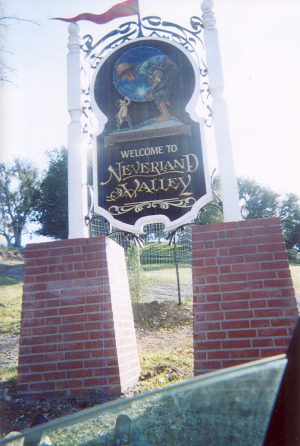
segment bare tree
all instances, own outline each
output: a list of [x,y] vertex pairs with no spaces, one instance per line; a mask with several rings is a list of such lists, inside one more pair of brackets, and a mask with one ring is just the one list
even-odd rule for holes
[[5,46],[5,32],[9,26],[13,23],[18,22],[27,22],[33,24],[38,25],[38,23],[34,21],[28,19],[22,18],[15,16],[6,15],[0,6],[0,38],[1,42],[0,49],[0,85],[7,83],[12,83],[11,76],[16,70],[8,64],[6,62],[6,55],[10,54],[10,50]]

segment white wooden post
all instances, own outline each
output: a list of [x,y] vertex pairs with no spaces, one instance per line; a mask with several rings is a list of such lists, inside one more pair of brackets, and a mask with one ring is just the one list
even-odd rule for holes
[[87,213],[87,163],[86,156],[82,142],[81,119],[81,112],[82,114],[80,95],[80,47],[79,26],[76,22],[69,25],[69,32],[67,64],[67,75],[68,109],[70,116],[70,122],[68,128],[68,200],[69,238],[77,238],[88,237],[88,229],[84,221],[84,217]]
[[225,222],[241,220],[238,190],[231,147],[231,141],[229,129],[227,106],[225,101],[222,96],[224,87],[221,59],[219,45],[218,33],[214,23],[216,23],[213,8],[213,0],[203,0],[201,5],[204,28],[204,37],[210,90],[213,100],[212,107],[215,137],[219,166],[220,179],[222,195],[224,219]]

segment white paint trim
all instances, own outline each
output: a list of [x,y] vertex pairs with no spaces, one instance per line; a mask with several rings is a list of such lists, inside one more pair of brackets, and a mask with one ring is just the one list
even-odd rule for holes
[[88,228],[85,224],[84,217],[87,213],[87,163],[86,154],[82,140],[81,116],[82,112],[81,103],[80,72],[80,46],[79,25],[72,22],[69,26],[69,36],[68,45],[69,51],[67,57],[67,79],[68,109],[70,116],[70,122],[68,128],[68,224],[69,232],[68,237],[72,239],[77,238],[88,237],[89,233]]
[[203,14],[204,36],[210,91],[213,99],[212,107],[213,115],[213,124],[215,136],[216,146],[219,163],[219,167],[224,219],[225,222],[241,220],[238,189],[232,152],[227,107],[226,103],[222,96],[224,87],[221,59],[219,44],[218,32],[215,26],[215,18],[213,10],[213,0],[203,0],[201,6]]

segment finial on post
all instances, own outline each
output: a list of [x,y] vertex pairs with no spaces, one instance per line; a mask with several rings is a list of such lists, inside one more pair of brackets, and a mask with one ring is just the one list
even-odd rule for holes
[[68,27],[69,35],[68,44],[68,48],[70,51],[70,52],[78,50],[79,52],[80,48],[80,34],[79,36],[80,29],[79,25],[76,23],[70,23],[70,24]]
[[204,28],[208,29],[209,28],[214,28],[216,23],[214,12],[213,10],[214,4],[213,0],[203,0],[201,5],[203,22]]

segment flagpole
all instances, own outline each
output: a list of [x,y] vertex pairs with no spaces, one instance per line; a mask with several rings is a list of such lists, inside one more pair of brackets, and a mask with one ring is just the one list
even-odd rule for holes
[[81,101],[80,74],[80,45],[79,26],[76,22],[69,25],[69,31],[67,63],[67,86],[68,108],[70,116],[70,122],[68,128],[68,216],[69,238],[83,238],[89,236],[87,227],[84,221],[84,217],[87,213],[87,161],[82,142],[81,116],[82,112]]
[[204,29],[204,37],[210,90],[213,100],[212,107],[215,138],[219,164],[219,169],[223,206],[224,222],[241,220],[239,201],[238,189],[232,153],[227,106],[223,96],[224,83],[223,79],[221,59],[219,45],[218,32],[215,26],[216,21],[213,10],[213,0],[203,0],[201,4]]

